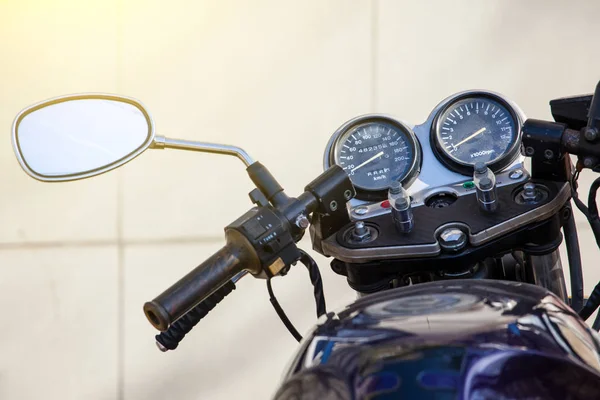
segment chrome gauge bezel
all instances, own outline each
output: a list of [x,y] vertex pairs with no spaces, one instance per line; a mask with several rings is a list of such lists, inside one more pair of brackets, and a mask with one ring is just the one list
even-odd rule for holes
[[496,93],[484,91],[466,91],[448,100],[436,113],[430,131],[430,142],[432,150],[436,158],[445,166],[453,171],[466,176],[471,176],[473,173],[473,164],[460,162],[447,155],[439,140],[438,133],[440,131],[442,122],[441,118],[447,110],[451,108],[458,102],[468,98],[485,98],[496,102],[505,107],[515,122],[516,134],[511,145],[502,156],[487,166],[495,173],[502,170],[510,165],[519,157],[520,151],[522,119],[519,113],[506,99]]
[[[409,187],[417,177],[421,168],[422,152],[420,143],[411,127],[404,123],[388,115],[382,114],[365,114],[352,119],[345,123],[336,130],[328,142],[325,153],[324,162],[324,168],[327,169],[333,165],[338,165],[336,155],[339,151],[346,133],[358,125],[373,122],[381,122],[393,125],[405,134],[407,141],[413,148],[414,157],[408,171],[401,181],[404,187]],[[387,198],[387,189],[379,190],[368,189],[353,183],[357,193],[355,198],[360,200],[369,201],[379,201]]]

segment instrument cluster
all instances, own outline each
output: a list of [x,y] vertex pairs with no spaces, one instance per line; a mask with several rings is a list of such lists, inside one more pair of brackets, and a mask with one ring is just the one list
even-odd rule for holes
[[414,206],[423,204],[433,207],[443,207],[451,203],[458,196],[472,192],[471,186],[475,163],[483,163],[498,176],[498,186],[526,178],[522,163],[524,159],[520,154],[520,128],[525,118],[518,106],[500,94],[489,91],[476,90],[458,93],[447,98],[437,105],[423,124],[413,126],[389,115],[375,114],[362,115],[343,124],[332,136],[327,146],[324,159],[325,169],[336,163],[347,172],[357,191],[356,199],[351,204],[354,218],[368,217],[378,210],[385,212],[387,190],[392,182],[399,181],[410,194]]

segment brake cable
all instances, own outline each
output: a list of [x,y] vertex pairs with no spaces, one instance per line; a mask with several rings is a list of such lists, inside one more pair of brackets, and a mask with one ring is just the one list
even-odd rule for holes
[[[310,279],[314,289],[314,295],[316,306],[316,310],[318,318],[326,314],[326,306],[321,275],[317,264],[313,258],[309,254],[299,248],[300,257],[299,262],[305,265],[309,272]],[[267,279],[267,288],[270,299],[269,299],[281,321],[295,339],[299,342],[302,340],[302,336],[297,330],[287,316],[277,300],[272,289],[271,278]]]
[[302,336],[297,330],[287,316],[277,300],[272,289],[271,278],[267,278],[267,288],[269,295],[269,299],[275,311],[285,326],[293,337],[299,342],[302,340]]
[[[577,181],[583,166],[578,162],[575,174],[573,176],[571,184],[572,192],[572,197],[577,207],[586,217],[593,232],[596,243],[600,248],[600,221],[596,199],[598,189],[600,186],[600,178],[596,178],[590,187],[590,191],[588,197],[588,204],[587,208],[578,197],[577,188]],[[585,321],[597,310],[600,305],[600,281],[594,288],[583,308],[579,312],[579,316]],[[593,324],[593,329],[597,331],[600,329],[600,314],[598,314]]]

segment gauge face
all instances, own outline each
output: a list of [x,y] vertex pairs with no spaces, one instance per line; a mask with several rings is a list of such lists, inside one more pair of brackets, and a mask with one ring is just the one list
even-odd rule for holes
[[469,167],[478,162],[482,162],[494,169],[498,170],[508,165],[518,153],[518,132],[517,122],[514,114],[504,103],[488,97],[481,96],[465,98],[453,103],[438,116],[435,132],[435,145],[439,153],[451,164],[462,166],[462,170],[469,173],[473,170],[465,170],[465,167]]
[[411,174],[417,165],[418,149],[411,131],[406,131],[403,127],[384,120],[363,122],[349,128],[346,132],[341,134],[335,149],[335,162],[347,172],[356,188],[368,191],[377,191],[386,190],[393,180],[403,180]]

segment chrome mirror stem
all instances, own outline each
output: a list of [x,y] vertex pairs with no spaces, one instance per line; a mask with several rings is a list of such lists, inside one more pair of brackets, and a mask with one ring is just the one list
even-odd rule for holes
[[202,152],[218,154],[223,154],[238,157],[247,167],[255,162],[248,154],[245,150],[235,146],[211,143],[191,141],[176,139],[172,139],[156,135],[150,148],[155,149],[163,149],[167,148]]

